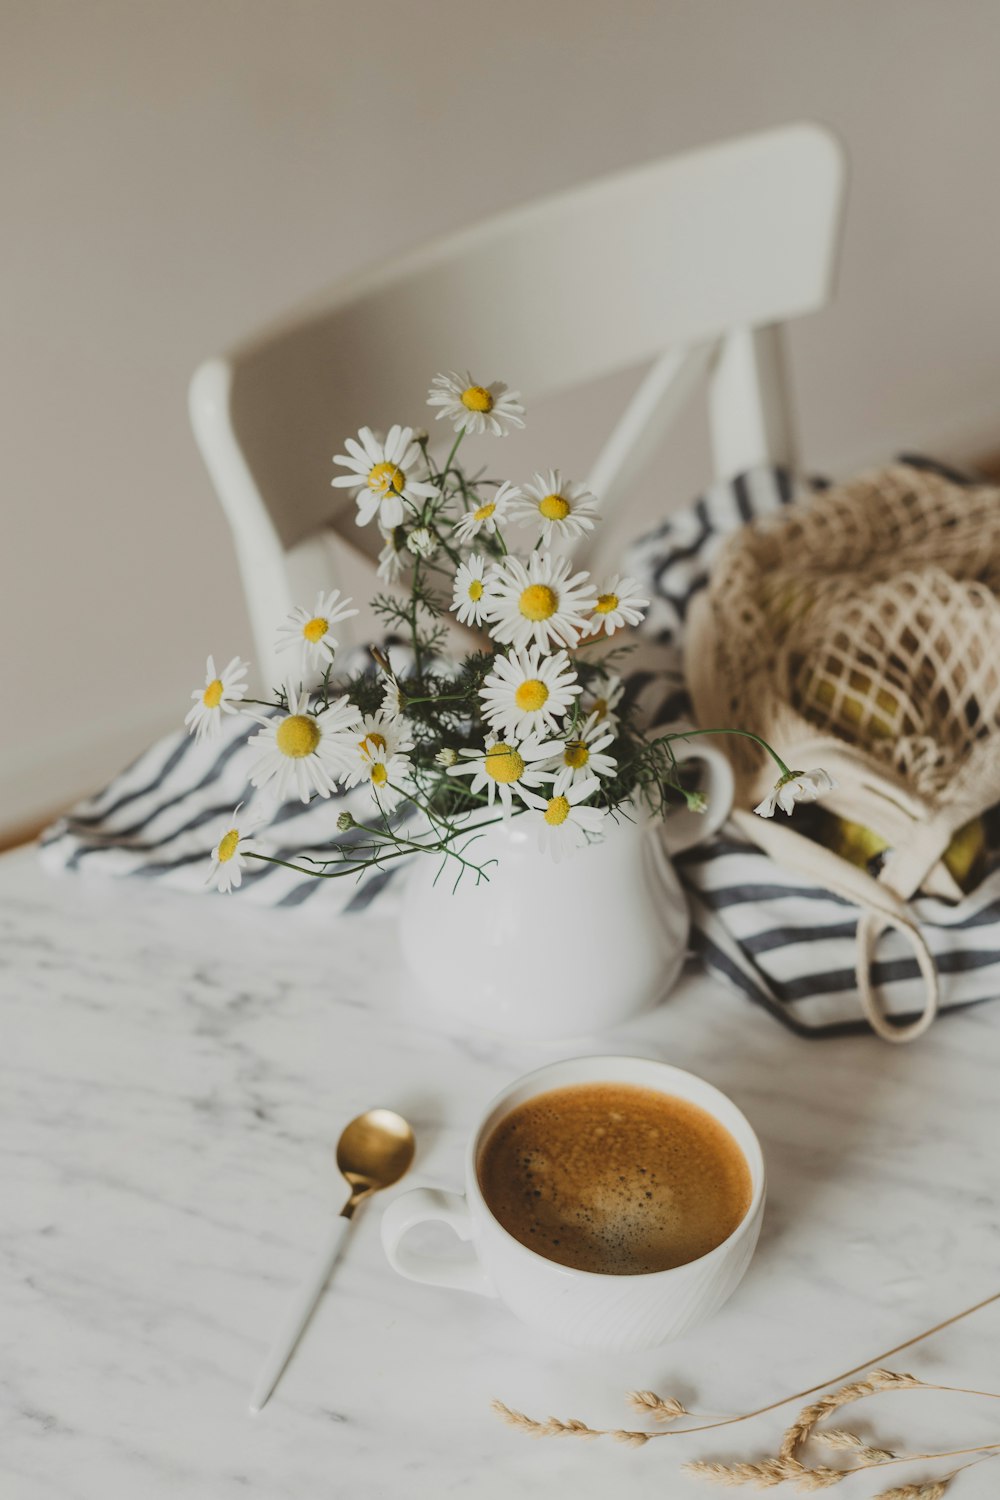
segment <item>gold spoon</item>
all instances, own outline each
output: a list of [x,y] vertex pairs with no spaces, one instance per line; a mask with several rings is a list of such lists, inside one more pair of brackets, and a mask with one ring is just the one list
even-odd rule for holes
[[351,1121],[342,1132],[336,1150],[337,1167],[350,1185],[350,1196],[332,1228],[311,1272],[297,1292],[259,1375],[250,1399],[250,1412],[258,1413],[268,1399],[292,1353],[327,1282],[351,1220],[358,1205],[375,1192],[392,1185],[402,1177],[412,1163],[415,1147],[413,1132],[407,1121],[393,1111],[376,1107]]

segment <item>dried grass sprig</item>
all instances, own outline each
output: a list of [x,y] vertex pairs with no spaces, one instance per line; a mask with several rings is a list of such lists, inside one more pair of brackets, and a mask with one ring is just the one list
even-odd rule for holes
[[923,1383],[910,1374],[900,1374],[883,1369],[870,1371],[865,1379],[847,1384],[821,1398],[816,1402],[804,1408],[785,1432],[779,1450],[779,1457],[792,1457],[809,1438],[818,1423],[831,1413],[855,1401],[889,1389],[913,1388]]
[[944,1479],[925,1483],[914,1483],[879,1492],[873,1500],[942,1500],[953,1475]]
[[973,1460],[956,1468],[949,1473],[930,1481],[918,1481],[881,1491],[872,1500],[940,1500],[953,1481],[961,1472],[998,1456],[995,1452]]
[[595,1438],[606,1434],[574,1419],[559,1419],[551,1416],[544,1421],[538,1421],[517,1410],[510,1408],[497,1399],[491,1402],[492,1410],[508,1424],[537,1437],[550,1436],[571,1436],[587,1438]]
[[634,1409],[658,1422],[665,1423],[690,1414],[678,1399],[671,1397],[661,1397],[657,1393],[647,1390],[626,1392],[626,1400]]
[[733,1487],[751,1484],[758,1488],[767,1488],[792,1480],[799,1480],[806,1471],[800,1462],[791,1458],[763,1459],[757,1462],[741,1462],[729,1465],[714,1461],[694,1461],[681,1466],[684,1472],[727,1486]]
[[519,1411],[508,1407],[497,1399],[491,1403],[492,1410],[506,1423],[536,1437],[574,1437],[588,1439],[606,1436],[629,1446],[641,1446],[658,1434],[624,1429],[597,1430],[576,1419],[561,1419],[551,1416],[543,1421],[536,1420]]
[[896,1454],[888,1450],[873,1447],[860,1435],[845,1429],[818,1429],[812,1435],[815,1441],[831,1450],[849,1452],[858,1459],[874,1464],[889,1462],[896,1458]]
[[[825,1390],[829,1386],[849,1379],[874,1364],[878,1364],[950,1327],[965,1318],[1000,1300],[998,1291],[914,1336],[828,1379],[763,1406],[732,1417],[644,1434],[646,1438],[664,1438],[709,1431],[744,1422]],[[651,1391],[629,1393],[627,1399],[634,1408],[648,1411],[657,1420],[674,1420],[676,1416],[689,1415],[674,1398],[661,1396]],[[506,1414],[511,1411],[502,1402],[494,1401],[493,1408],[505,1421],[520,1418],[512,1423],[538,1435],[548,1435],[547,1424],[535,1422],[519,1413]],[[976,1391],[915,1381],[915,1377],[906,1377],[927,1389],[948,1390],[1000,1399],[997,1393]],[[614,1430],[591,1429],[579,1424],[587,1434],[595,1436],[614,1436]],[[670,1415],[661,1419],[656,1417],[657,1407]],[[889,1373],[877,1369],[872,1375]]]

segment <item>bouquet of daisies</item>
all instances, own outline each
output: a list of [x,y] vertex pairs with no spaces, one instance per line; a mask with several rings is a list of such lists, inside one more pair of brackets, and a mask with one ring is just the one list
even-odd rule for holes
[[[593,530],[599,519],[599,501],[584,485],[552,469],[522,484],[468,473],[458,454],[468,437],[502,437],[525,422],[519,394],[498,381],[486,386],[452,373],[435,376],[427,400],[455,434],[444,462],[435,461],[427,434],[394,425],[383,439],[366,427],[347,441],[332,485],[354,490],[358,526],[377,526],[382,542],[377,572],[387,587],[371,601],[386,630],[364,669],[345,676],[338,668],[338,626],[359,612],[336,589],[318,596],[312,609],[298,606],[278,630],[278,645],[289,654],[288,680],[266,700],[248,698],[247,664],[237,658],[217,674],[212,657],[185,723],[198,738],[220,732],[223,714],[242,713],[257,723],[249,781],[260,792],[249,819],[235,813],[213,849],[210,879],[223,890],[239,885],[245,858],[274,859],[253,846],[252,837],[280,803],[359,790],[336,824],[344,840],[292,867],[325,878],[355,874],[404,856],[427,852],[480,880],[488,873],[474,858],[478,830],[489,821],[522,816],[556,857],[600,837],[608,817],[633,817],[639,804],[658,814],[674,799],[703,811],[703,797],[685,786],[671,745],[679,738],[741,730],[691,730],[648,737],[637,728],[620,673],[622,632],[640,622],[649,603],[633,578],[576,571],[565,549]],[[825,772],[793,772],[761,740],[781,772],[774,795],[757,809],[764,815],[819,796],[833,785]],[[460,660],[444,653],[451,618],[470,632],[470,649]]]

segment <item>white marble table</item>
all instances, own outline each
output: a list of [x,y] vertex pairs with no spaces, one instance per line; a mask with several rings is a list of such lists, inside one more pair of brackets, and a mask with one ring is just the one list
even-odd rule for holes
[[[773,1447],[784,1414],[708,1439],[670,1438],[633,1451],[608,1442],[534,1441],[502,1426],[488,1409],[493,1395],[534,1415],[575,1416],[599,1425],[629,1423],[621,1392],[637,1385],[675,1394],[700,1410],[737,1412],[830,1376],[1000,1287],[996,1136],[1000,1005],[945,1019],[919,1044],[894,1049],[872,1038],[804,1042],[714,984],[691,978],[656,1012],[610,1036],[558,1050],[444,1032],[409,1004],[389,913],[323,923],[305,912],[270,913],[133,886],[49,879],[27,849],[0,860],[0,988],[2,1099],[0,1496],[5,1500],[375,1497],[656,1496],[658,1500],[729,1493],[678,1474],[683,1459],[761,1454]],[[770,1203],[758,1254],[739,1292],[712,1323],[656,1353],[604,1360],[549,1346],[491,1302],[411,1284],[393,1276],[379,1250],[377,1203],[363,1211],[330,1287],[271,1404],[255,1419],[246,1410],[251,1381],[286,1301],[341,1197],[329,1149],[347,1119],[376,1102],[399,1108],[415,1123],[420,1149],[410,1181],[459,1185],[465,1135],[483,1103],[502,1083],[562,1051],[643,1052],[696,1070],[732,1094],[758,1128],[769,1164]],[[999,1404],[923,1392],[885,1398],[874,1427],[894,1443],[951,1446],[1000,1436]],[[1000,1303],[891,1363],[938,1380],[1000,1390]],[[961,1500],[1000,1495],[1000,1462],[967,1472],[949,1495]],[[891,1482],[884,1471],[847,1480],[836,1495],[867,1498]]]

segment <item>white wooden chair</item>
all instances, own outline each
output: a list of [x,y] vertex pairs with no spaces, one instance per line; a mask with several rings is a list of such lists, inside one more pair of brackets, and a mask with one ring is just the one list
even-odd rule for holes
[[[507,379],[530,402],[629,367],[651,366],[603,448],[588,481],[607,509],[624,503],[642,466],[699,382],[706,382],[716,478],[765,462],[792,462],[794,441],[782,361],[780,324],[824,306],[831,295],[843,195],[844,161],[837,139],[818,125],[801,122],[625,171],[503,215],[343,282],[305,308],[195,371],[189,404],[196,438],[232,528],[256,641],[257,668],[268,685],[282,680],[282,664],[274,649],[274,628],[296,602],[309,604],[318,588],[338,586],[361,604],[381,588],[365,548],[380,544],[375,527],[355,527],[353,502],[331,487],[332,455],[359,426],[430,425],[422,396],[436,371],[470,367],[478,380]],[[365,610],[352,624],[355,639],[370,638],[378,629]],[[657,519],[648,512],[635,517],[635,530]]]

